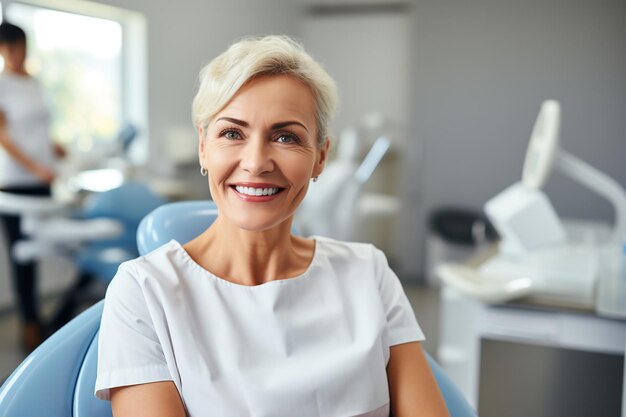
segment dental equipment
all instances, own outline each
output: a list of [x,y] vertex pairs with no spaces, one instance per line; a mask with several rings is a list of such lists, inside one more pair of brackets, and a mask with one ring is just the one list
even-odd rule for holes
[[[143,184],[134,182],[126,182],[116,188],[98,193],[89,194],[78,208],[58,202],[51,198],[18,196],[0,192],[0,211],[21,216],[24,239],[14,243],[11,255],[19,262],[37,260],[51,256],[58,256],[71,260],[77,267],[79,272],[73,284],[64,293],[57,309],[54,313],[50,324],[56,328],[68,321],[75,313],[80,302],[87,301],[92,302],[97,300],[114,275],[120,263],[138,256],[136,244],[136,232],[139,222],[144,215],[165,202],[163,198],[155,194]],[[92,284],[100,284],[95,288],[99,292],[87,291],[93,289]]]
[[[485,205],[485,211],[502,238],[498,254],[476,268],[458,264],[441,264],[436,272],[446,284],[462,293],[485,302],[502,302],[525,296],[595,309],[600,314],[611,317],[626,318],[626,282],[619,278],[622,265],[622,246],[626,240],[626,192],[616,181],[559,147],[561,109],[558,101],[548,100],[543,103],[532,133],[523,167],[522,181],[511,186],[490,200]],[[612,229],[598,222],[560,221],[549,200],[541,190],[553,170],[557,170],[610,201],[615,208],[615,223]]]
[[25,262],[53,255],[64,255],[69,251],[74,251],[83,243],[94,240],[114,238],[122,233],[123,227],[120,222],[110,219],[103,218],[83,219],[74,219],[69,216],[72,211],[70,207],[51,198],[45,197],[19,196],[0,191],[0,212],[22,216],[22,231],[29,239],[16,242],[11,254],[20,262]]
[[305,235],[318,235],[347,240],[354,240],[359,222],[380,215],[395,213],[399,210],[399,204],[394,196],[370,192],[364,192],[363,188],[370,179],[390,148],[392,142],[385,136],[379,136],[374,142],[361,162],[358,162],[359,144],[360,140],[357,129],[347,128],[341,134],[337,158],[328,164],[317,182],[311,184],[304,200],[296,215],[297,228]]

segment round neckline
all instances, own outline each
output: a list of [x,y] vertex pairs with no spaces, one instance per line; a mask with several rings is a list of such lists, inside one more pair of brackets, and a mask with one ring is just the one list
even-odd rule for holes
[[320,247],[319,246],[320,240],[313,238],[315,243],[313,255],[305,271],[300,274],[293,277],[269,281],[256,285],[246,285],[233,282],[219,276],[206,269],[196,262],[183,247],[181,243],[174,239],[169,242],[182,256],[185,262],[192,265],[191,266],[195,269],[199,270],[202,274],[207,276],[214,281],[224,285],[240,288],[253,289],[265,287],[271,287],[277,285],[286,285],[292,282],[299,282],[307,278],[310,274],[310,272],[318,262],[319,252]]

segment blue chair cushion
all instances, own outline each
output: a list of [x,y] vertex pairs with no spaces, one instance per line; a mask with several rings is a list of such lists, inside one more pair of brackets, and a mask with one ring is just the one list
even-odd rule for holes
[[78,374],[73,401],[73,417],[111,417],[112,413],[110,403],[96,398],[94,394],[94,390],[97,373],[98,339],[98,333],[96,333],[86,353],[84,362]]

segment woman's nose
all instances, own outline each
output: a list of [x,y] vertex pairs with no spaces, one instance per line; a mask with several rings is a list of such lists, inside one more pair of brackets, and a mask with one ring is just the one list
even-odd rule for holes
[[250,139],[244,148],[240,164],[243,169],[253,175],[259,175],[267,172],[271,172],[274,168],[274,162],[271,153],[270,145],[264,140],[258,140]]

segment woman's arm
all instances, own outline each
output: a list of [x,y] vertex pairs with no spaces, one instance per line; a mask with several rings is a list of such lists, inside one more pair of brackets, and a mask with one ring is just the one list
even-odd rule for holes
[[55,175],[53,171],[46,167],[39,164],[26,155],[21,149],[17,147],[13,141],[9,136],[4,113],[0,111],[0,145],[13,159],[27,170],[31,172],[39,178],[45,183],[51,183],[54,179]]
[[111,389],[111,404],[114,417],[186,417],[185,411],[177,389],[172,381],[163,381],[115,388]]
[[443,398],[438,388],[437,383],[429,365],[420,343],[416,342],[394,345],[390,349],[390,359],[387,367],[392,415],[396,417],[450,417]]

